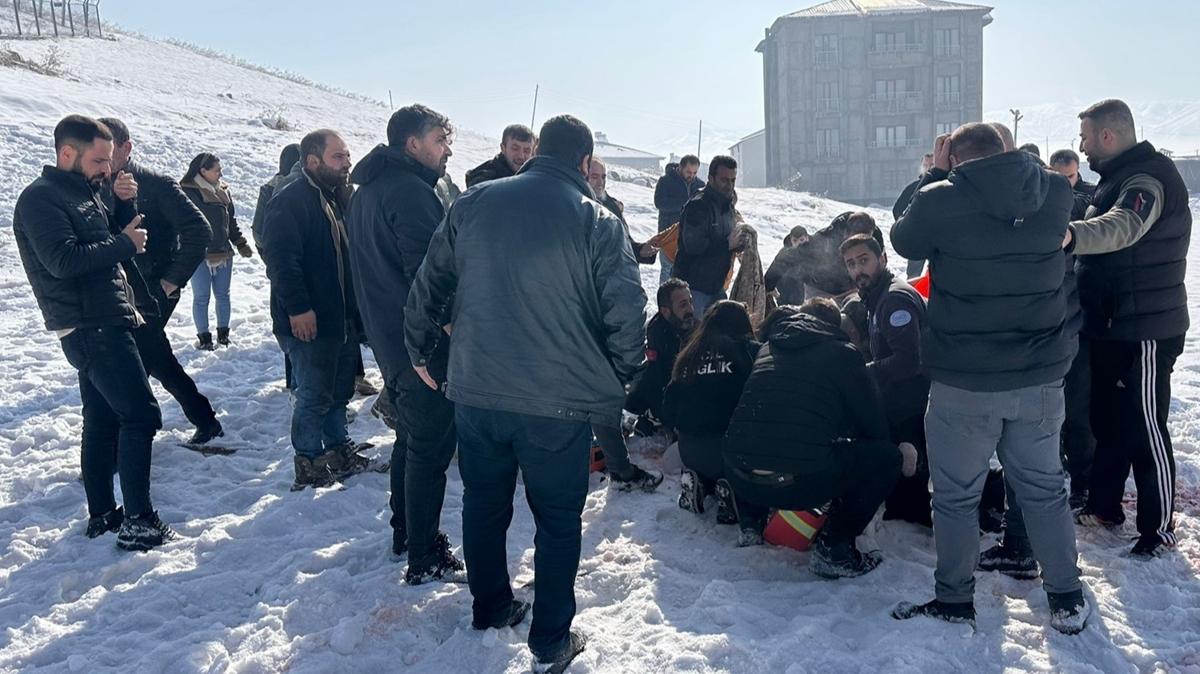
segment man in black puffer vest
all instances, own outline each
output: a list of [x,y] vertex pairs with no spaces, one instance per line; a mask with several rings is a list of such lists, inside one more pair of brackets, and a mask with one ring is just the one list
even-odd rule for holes
[[930,260],[932,284],[922,345],[923,362],[932,382],[925,422],[936,526],[936,599],[924,604],[901,603],[892,613],[899,620],[924,615],[944,620],[974,624],[974,573],[978,565],[979,507],[991,456],[998,453],[1007,484],[1022,510],[1034,558],[1041,566],[1054,629],[1072,634],[1082,630],[1090,609],[1084,598],[1078,569],[1075,537],[1059,453],[1059,434],[1064,414],[1063,379],[1077,350],[1077,311],[1072,303],[1063,244],[1073,200],[1067,179],[1046,169],[1029,152],[1005,151],[1002,137],[989,124],[971,123],[936,141],[934,170],[948,171],[946,178],[923,186],[890,234],[899,255]]
[[[202,213],[184,193],[174,179],[150,170],[130,158],[133,146],[128,127],[116,118],[101,118],[114,136],[113,171],[128,171],[138,183],[137,208],[143,217],[142,225],[148,234],[146,252],[133,260],[145,280],[144,286],[135,286],[135,296],[144,287],[150,296],[137,298],[139,308],[153,300],[156,304],[156,315],[146,315],[146,323],[132,332],[147,374],[160,382],[170,395],[178,401],[186,418],[197,428],[188,442],[199,446],[225,434],[207,397],[200,393],[194,381],[175,356],[165,328],[180,299],[181,291],[205,256],[211,235],[210,225]],[[101,191],[107,206],[115,208],[115,199],[112,190],[106,188]]]
[[[463,579],[463,564],[450,552],[448,536],[438,531],[445,492],[446,472],[456,447],[453,405],[441,391],[428,388],[414,371],[402,339],[405,317],[405,304],[412,281],[425,257],[434,233],[445,213],[435,187],[451,155],[450,139],[453,129],[447,117],[420,104],[397,109],[387,124],[388,145],[378,145],[355,167],[350,180],[360,186],[352,200],[346,222],[352,245],[350,249],[355,278],[354,288],[365,332],[385,379],[385,390],[401,418],[391,457],[391,503],[394,554],[400,556],[407,548],[409,564],[404,579],[410,584]],[[431,358],[431,368],[439,381],[444,381],[450,338],[443,332]]]
[[1147,142],[1137,142],[1133,117],[1126,103],[1107,99],[1081,112],[1081,149],[1100,178],[1085,220],[1073,222],[1068,239],[1077,255],[1077,272],[1085,333],[1092,345],[1092,422],[1097,444],[1088,503],[1078,520],[1082,525],[1119,524],[1125,519],[1122,507],[1124,484],[1132,465],[1138,495],[1137,524],[1139,539],[1131,552],[1148,559],[1174,547],[1175,466],[1167,424],[1170,400],[1170,374],[1183,348],[1189,321],[1185,276],[1192,221],[1187,190],[1173,162]]
[[[66,359],[78,371],[82,407],[81,464],[89,514],[86,535],[91,539],[115,530],[119,548],[146,551],[176,537],[152,508],[149,490],[152,441],[162,419],[130,331],[145,323],[135,306],[133,283],[141,280],[131,259],[144,252],[148,235],[139,228],[141,217],[134,215],[137,184],[127,173],[114,181],[115,213],[107,210],[96,190],[110,178],[113,146],[111,132],[95,119],[72,114],[59,122],[54,131],[57,165],[44,167],[43,174],[20,194],[13,217],[14,233],[22,262],[48,330],[59,336]],[[114,503],[113,474],[119,474],[125,511]]]
[[861,553],[854,544],[895,484],[901,470],[901,454],[890,441],[887,422],[861,356],[840,328],[841,314],[832,300],[820,298],[807,301],[802,307],[781,306],[766,318],[762,330],[767,342],[760,351],[729,424],[724,451],[725,474],[735,494],[742,530],[763,526],[768,507],[805,511],[835,500],[835,509],[814,542],[809,568],[816,574],[830,578],[859,576],[875,569],[882,560],[877,552]]

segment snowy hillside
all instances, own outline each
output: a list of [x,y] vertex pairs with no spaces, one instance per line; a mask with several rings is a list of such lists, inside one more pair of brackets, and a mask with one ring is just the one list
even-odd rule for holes
[[[358,476],[343,488],[291,493],[292,462],[281,356],[271,335],[262,260],[235,260],[231,348],[209,353],[194,350],[188,292],[168,329],[182,362],[217,408],[232,445],[247,447],[232,457],[206,458],[175,446],[191,431],[178,406],[156,387],[166,424],[155,444],[152,491],[161,515],[185,538],[146,555],[121,553],[109,537],[89,541],[78,461],[79,403],[76,376],[43,324],[18,260],[11,228],[14,199],[53,157],[49,131],[66,112],[120,116],[132,129],[138,158],[178,177],[193,154],[206,149],[221,157],[242,221],[250,222],[256,188],[275,171],[279,148],[319,125],[340,129],[358,158],[383,137],[388,110],[148,39],[61,41],[62,77],[51,77],[14,67],[0,67],[0,143],[6,159],[0,188],[0,496],[0,671],[65,672],[524,672],[528,622],[514,630],[475,632],[469,627],[470,597],[465,585],[402,585],[403,566],[390,561],[386,475]],[[870,576],[846,582],[819,581],[806,570],[806,556],[782,548],[737,549],[733,531],[675,507],[678,481],[652,441],[635,446],[640,460],[666,469],[671,476],[653,496],[609,492],[596,476],[586,504],[577,625],[591,639],[574,672],[939,672],[1020,670],[1096,672],[1200,671],[1200,352],[1193,338],[1177,370],[1172,425],[1180,476],[1180,554],[1146,564],[1124,558],[1125,541],[1106,533],[1081,532],[1080,562],[1098,610],[1085,634],[1071,639],[1046,624],[1046,599],[1037,584],[981,575],[978,584],[979,631],[918,620],[898,624],[886,614],[895,601],[930,596],[934,555],[930,532],[889,522],[870,535],[888,560]],[[821,227],[846,206],[813,197],[774,190],[743,190],[739,206],[760,232],[764,259],[770,261],[791,226]],[[508,562],[518,585],[532,579],[532,520],[519,493]],[[465,170],[493,153],[497,141],[460,129],[449,169],[459,183]],[[627,204],[635,237],[647,237],[655,228],[649,188],[617,184],[612,191]],[[392,434],[367,413],[371,401],[358,399],[352,435],[385,446]],[[452,467],[443,524],[456,544],[461,541],[461,481]],[[0,42],[32,63],[43,63],[50,41]],[[274,131],[259,120],[280,110],[294,130]],[[642,276],[652,294],[658,271],[647,267]],[[1191,288],[1200,267],[1193,253]]]
[[[1147,102],[1128,100],[1137,125],[1138,137],[1151,141],[1156,147],[1169,149],[1180,155],[1190,155],[1200,152],[1200,100],[1153,101]],[[1095,101],[1072,101],[1021,107],[1022,118],[1018,132],[1020,144],[1031,142],[1040,146],[1045,157],[1056,149],[1078,148],[1079,121],[1077,115]],[[989,121],[1000,121],[1012,126],[1012,116],[1008,109],[985,112],[983,119]]]

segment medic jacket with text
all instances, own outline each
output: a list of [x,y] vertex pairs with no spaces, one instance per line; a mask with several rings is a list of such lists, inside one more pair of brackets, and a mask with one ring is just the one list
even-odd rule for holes
[[872,359],[867,368],[878,391],[889,421],[898,422],[924,414],[927,404],[930,382],[923,372],[921,362],[921,328],[925,323],[926,305],[923,297],[903,279],[897,278],[886,268],[878,280],[860,294],[867,308],[869,340]]

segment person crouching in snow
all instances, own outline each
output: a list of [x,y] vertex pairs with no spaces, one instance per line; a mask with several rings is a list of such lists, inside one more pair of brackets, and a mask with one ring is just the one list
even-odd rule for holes
[[759,541],[769,509],[806,510],[834,501],[834,508],[812,547],[810,571],[824,578],[856,577],[869,572],[882,562],[879,553],[861,553],[854,544],[893,488],[901,472],[902,454],[890,440],[887,421],[860,353],[851,346],[839,326],[842,318],[834,302],[822,298],[807,301],[802,307],[786,306],[774,310],[764,323],[765,346],[761,349],[729,425],[724,450],[725,473],[735,495],[742,532],[740,545]]
[[722,454],[723,438],[761,345],[755,338],[749,314],[741,303],[722,299],[711,308],[698,328],[687,341],[674,365],[671,382],[665,391],[664,409],[665,423],[674,427],[679,437],[679,449],[683,467],[679,507],[693,513],[704,513],[704,497],[715,493],[718,501],[717,522],[723,524],[736,524],[738,520],[732,489],[726,479]]

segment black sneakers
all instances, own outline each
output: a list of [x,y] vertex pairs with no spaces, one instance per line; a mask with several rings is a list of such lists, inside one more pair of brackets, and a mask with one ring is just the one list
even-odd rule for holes
[[98,516],[90,517],[86,529],[86,536],[89,538],[96,538],[106,533],[119,531],[124,519],[123,509],[119,506],[113,510]]
[[1048,603],[1051,616],[1050,625],[1059,632],[1070,635],[1074,635],[1082,632],[1091,613],[1091,608],[1081,590],[1073,592],[1065,593],[1047,593]]
[[942,602],[935,599],[924,604],[915,604],[908,602],[902,602],[895,607],[891,614],[894,619],[905,620],[920,616],[925,616],[951,623],[960,624],[968,624],[974,629],[976,625],[976,616],[973,602],[955,603]]
[[865,553],[859,551],[853,541],[836,541],[825,535],[823,530],[813,543],[809,560],[809,570],[819,577],[830,579],[851,578],[861,576],[877,568],[882,561],[882,555],[876,551]]
[[146,514],[134,517],[126,517],[120,527],[117,536],[117,546],[125,550],[138,551],[146,551],[177,539],[178,535],[167,525],[161,521],[155,510]]
[[663,475],[656,471],[647,471],[636,465],[632,465],[632,470],[628,476],[622,476],[614,472],[609,474],[612,486],[621,491],[630,492],[636,490],[647,492],[654,492],[663,480]]
[[223,437],[224,433],[223,428],[219,421],[214,418],[211,423],[206,427],[197,429],[187,442],[190,445],[203,445],[218,437]]
[[704,489],[697,473],[689,469],[683,469],[680,480],[681,490],[677,505],[683,510],[697,514],[704,514]]
[[990,572],[998,572],[1013,578],[1025,580],[1038,578],[1039,572],[1038,565],[1028,548],[1019,549],[1015,546],[1000,543],[985,551],[980,556],[978,566],[980,570]]
[[1133,547],[1130,552],[1130,556],[1144,561],[1163,556],[1174,549],[1174,547],[1166,543],[1157,535],[1140,537]]
[[434,581],[449,582],[466,582],[465,565],[451,552],[449,538],[443,532],[438,532],[435,538],[435,559],[430,565],[419,567],[414,566],[411,556],[409,566],[405,575],[405,582],[410,585],[419,585]]
[[586,647],[587,639],[581,634],[573,630],[568,634],[568,642],[565,648],[558,654],[548,659],[533,657],[532,670],[533,674],[562,674],[570,664]]
[[514,599],[499,616],[491,620],[483,621],[473,617],[472,628],[476,630],[497,629],[516,626],[523,621],[531,607],[531,603]]
[[718,524],[737,524],[739,521],[739,515],[732,487],[726,479],[722,478],[716,481],[714,490],[717,500],[717,510],[716,519]]

